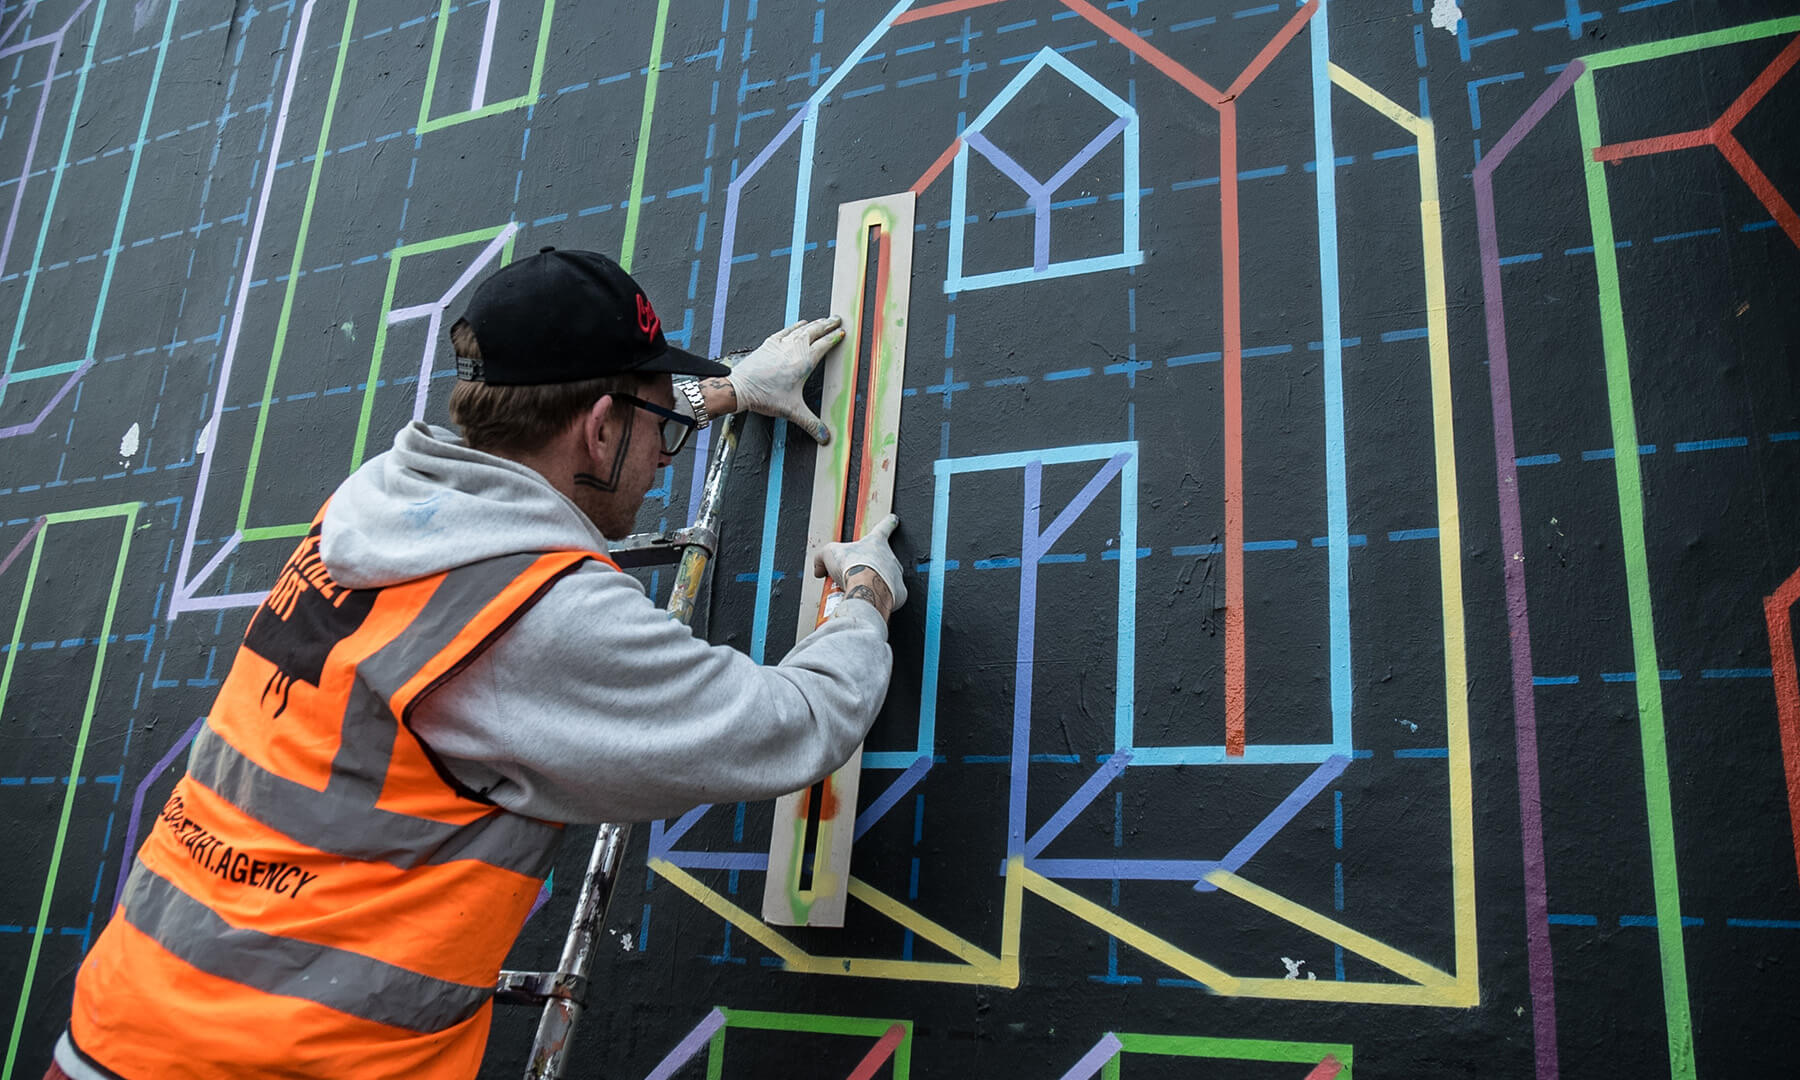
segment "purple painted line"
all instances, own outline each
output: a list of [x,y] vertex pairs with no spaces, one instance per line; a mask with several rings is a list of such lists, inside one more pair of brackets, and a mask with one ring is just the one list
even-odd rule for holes
[[4,574],[20,554],[46,525],[46,519],[40,516],[32,524],[21,538],[0,562],[0,576]]
[[1124,769],[1132,756],[1127,749],[1115,753],[1066,801],[1026,843],[1024,851],[1027,858],[1034,858],[1068,826]]
[[135,788],[122,851],[122,863],[115,890],[113,909],[118,907],[128,876],[128,868],[135,856],[141,814],[148,789],[193,741],[206,719],[203,715],[194,721],[176,742],[148,771]]
[[852,840],[861,840],[865,833],[899,802],[929,771],[934,763],[931,755],[921,755],[877,798],[857,818]]
[[1532,997],[1536,1080],[1558,1080],[1559,1061],[1554,992],[1554,968],[1550,942],[1532,656],[1523,556],[1524,547],[1499,250],[1491,175],[1506,156],[1570,89],[1586,67],[1574,60],[1494,146],[1474,170],[1474,188],[1487,334],[1499,505],[1511,651],[1528,950],[1528,978]]
[[1034,214],[1034,270],[1041,273],[1048,268],[1049,258],[1050,204],[1056,191],[1126,128],[1130,118],[1118,117],[1071,158],[1047,181],[1039,181],[1012,157],[1001,150],[980,131],[966,132],[962,137],[965,143],[986,157],[1026,193]]
[[1129,117],[1117,118],[1097,135],[1080,151],[1071,158],[1044,186],[1047,195],[1052,195],[1078,171],[1129,126]]
[[[1328,786],[1340,776],[1351,760],[1347,755],[1332,755],[1319,764],[1316,769],[1221,860],[1223,868],[1235,873],[1264,847]],[[1216,887],[1203,880],[1197,880],[1194,886],[1196,891],[1214,891]]]
[[720,1009],[715,1008],[647,1075],[644,1080],[668,1080],[700,1052],[703,1047],[727,1024],[727,1018]]
[[[64,40],[69,29],[91,4],[93,0],[83,0],[66,21],[51,35],[15,46],[11,51],[19,51],[37,44],[54,42],[46,69],[43,87],[37,107],[13,204],[3,236],[0,240],[0,272],[3,272],[12,244],[28,178],[31,172],[37,145]],[[29,11],[25,11],[14,22],[15,28]],[[9,26],[7,35],[13,31]]]
[[38,5],[39,0],[28,0],[15,17],[13,22],[0,32],[0,44],[4,42],[13,35]]
[[1027,858],[1026,867],[1046,877],[1059,880],[1192,881],[1225,866],[1218,860],[1130,859],[1099,859]]
[[548,901],[552,894],[553,871],[545,879],[526,916],[526,922],[529,922]]
[[1075,1065],[1062,1076],[1060,1080],[1090,1080],[1124,1048],[1115,1035],[1109,1032],[1102,1037]]
[[[45,405],[34,419],[28,422],[0,428],[0,439],[32,434],[36,431],[80,380],[94,365],[93,360],[87,360],[69,376],[64,383]],[[0,388],[4,387],[6,380],[0,380]]]
[[753,871],[760,872],[767,871],[767,853],[746,853],[679,851],[670,851],[659,857],[676,866],[693,869],[711,869]]
[[1042,461],[1030,461],[1024,468],[1024,490],[1021,536],[1021,577],[1019,591],[1012,742],[1010,754],[1007,854],[1009,858],[1024,853],[1035,636],[1036,591],[1039,550],[1042,473]]
[[673,826],[665,828],[660,821],[652,823],[651,849],[652,854],[659,857],[672,849],[674,844],[691,829],[710,808],[712,804],[706,804],[690,810],[679,818]]
[[59,35],[54,33],[37,38],[26,40],[10,46],[0,47],[0,59],[27,51],[31,49],[57,43]]
[[1047,552],[1074,521],[1094,500],[1107,483],[1117,476],[1131,456],[1130,452],[1122,452],[1109,459],[1043,532],[1040,536],[1037,553],[1040,557]]

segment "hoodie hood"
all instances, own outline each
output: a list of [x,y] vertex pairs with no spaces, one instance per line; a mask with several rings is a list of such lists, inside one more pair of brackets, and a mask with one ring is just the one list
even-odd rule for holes
[[329,573],[340,584],[354,589],[383,587],[443,572],[473,562],[514,553],[575,550],[606,552],[606,540],[585,514],[534,470],[515,462],[470,448],[451,431],[415,421],[397,432],[391,449],[368,461],[340,485],[327,507],[321,534],[321,556]]

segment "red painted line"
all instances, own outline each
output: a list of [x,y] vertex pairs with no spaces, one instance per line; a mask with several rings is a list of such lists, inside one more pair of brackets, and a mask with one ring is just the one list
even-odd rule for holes
[[1343,1066],[1333,1055],[1328,1054],[1316,1067],[1307,1074],[1305,1080],[1334,1080],[1342,1072]]
[[1297,11],[1283,28],[1266,44],[1249,65],[1229,86],[1226,93],[1227,99],[1234,99],[1246,90],[1249,86],[1310,20],[1319,8],[1319,0],[1311,0]]
[[1596,147],[1593,153],[1594,160],[1601,162],[1613,162],[1631,158],[1709,145],[1715,140],[1710,127],[1687,132],[1619,143]]
[[1800,36],[1796,36],[1739,96],[1711,127],[1714,131],[1720,133],[1729,133],[1784,75],[1800,61]]
[[865,1057],[848,1076],[846,1080],[872,1080],[876,1073],[889,1059],[905,1038],[906,1030],[902,1024],[893,1024]]
[[960,137],[952,141],[940,155],[912,186],[910,190],[917,196],[922,195],[925,190],[931,186],[955,157],[962,144]]
[[1226,95],[1197,75],[1151,45],[1127,27],[1106,15],[1086,0],[1060,0],[1065,7],[1077,13],[1091,24],[1107,33],[1121,44],[1151,64],[1191,93],[1216,108],[1226,101]]
[[1770,643],[1771,662],[1789,803],[1791,832],[1794,840],[1796,871],[1800,874],[1800,677],[1797,673],[1791,614],[1796,600],[1800,598],[1800,570],[1796,570],[1764,603]]
[[1721,132],[1716,139],[1716,145],[1796,246],[1800,248],[1800,217],[1731,132]]
[[1224,470],[1225,531],[1224,550],[1226,599],[1225,644],[1226,755],[1242,756],[1246,740],[1246,687],[1243,555],[1244,522],[1242,400],[1241,363],[1242,359],[1237,134],[1235,105],[1227,101],[1218,106],[1220,125],[1221,261],[1223,326]]
[[875,319],[868,355],[867,380],[864,396],[871,414],[864,424],[863,443],[857,489],[858,497],[854,521],[854,534],[860,538],[871,524],[866,520],[867,500],[872,480],[873,466],[878,447],[878,428],[872,414],[876,406],[876,388],[881,375],[884,318],[889,282],[888,234],[886,230],[875,227],[877,270],[874,299]]
[[892,25],[900,25],[944,15],[952,14],[1004,2],[1006,0],[944,0],[946,1],[909,11],[896,18]]
[[0,575],[4,573],[44,527],[46,523],[46,518],[38,517],[32,524],[21,538],[0,562]]

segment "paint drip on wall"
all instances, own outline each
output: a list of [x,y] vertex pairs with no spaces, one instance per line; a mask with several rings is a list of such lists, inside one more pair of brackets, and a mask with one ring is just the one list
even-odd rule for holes
[[134,422],[122,437],[119,448],[119,454],[122,460],[128,460],[138,452],[140,445],[140,423]]

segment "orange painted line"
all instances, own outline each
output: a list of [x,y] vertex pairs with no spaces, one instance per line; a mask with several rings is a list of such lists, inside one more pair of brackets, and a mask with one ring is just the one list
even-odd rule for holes
[[1709,128],[1601,146],[1593,151],[1594,160],[1608,163],[1638,157],[1709,145],[1714,141],[1713,131]]
[[1226,602],[1225,643],[1226,755],[1242,756],[1246,740],[1246,684],[1243,556],[1244,526],[1240,256],[1237,149],[1237,124],[1234,104],[1227,102],[1218,105],[1220,125],[1221,251],[1223,330],[1224,467],[1225,536],[1224,545]]
[[871,1080],[882,1066],[890,1059],[905,1037],[906,1030],[902,1024],[894,1024],[884,1034],[864,1058],[848,1076],[846,1080]]
[[891,25],[900,25],[944,15],[952,14],[1004,2],[1006,0],[945,0],[945,1],[909,11],[896,18]]
[[1151,45],[1127,27],[1108,16],[1085,0],[1061,0],[1064,6],[1106,33],[1209,105],[1218,108],[1227,100],[1226,95],[1197,75]]
[[1729,133],[1767,93],[1784,76],[1800,61],[1800,36],[1796,36],[1739,96],[1711,127],[1716,132]]
[[1770,643],[1771,662],[1790,811],[1790,826],[1794,841],[1796,869],[1800,873],[1800,677],[1797,673],[1791,614],[1794,603],[1800,598],[1800,570],[1796,570],[1764,603]]
[[955,157],[962,144],[960,136],[952,141],[940,155],[912,186],[910,190],[916,196],[921,195],[936,180]]
[[1283,27],[1263,48],[1252,61],[1228,88],[1226,94],[1227,99],[1235,99],[1252,83],[1308,22],[1318,10],[1320,0],[1310,0],[1307,4],[1298,10]]
[[1328,1054],[1307,1075],[1305,1080],[1335,1080],[1343,1070],[1343,1066],[1334,1055]]
[[1716,139],[1716,145],[1796,246],[1800,248],[1800,217],[1731,132],[1721,132]]

